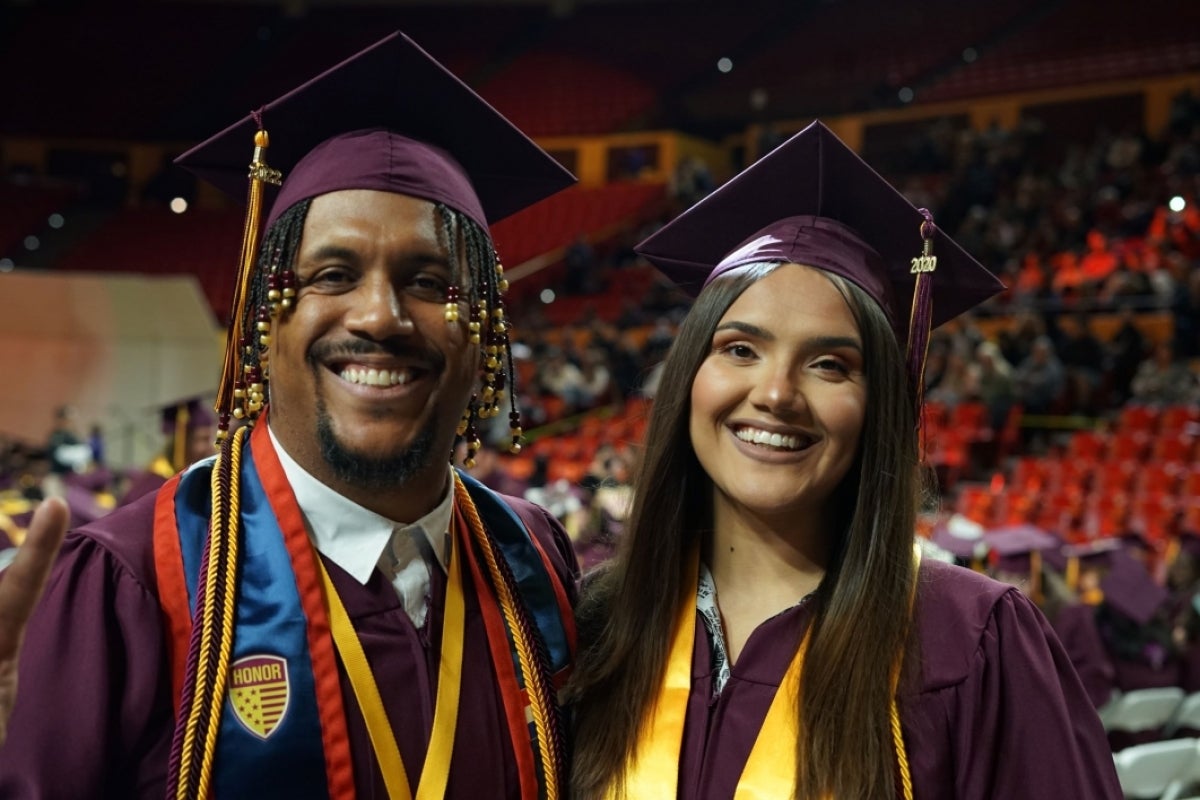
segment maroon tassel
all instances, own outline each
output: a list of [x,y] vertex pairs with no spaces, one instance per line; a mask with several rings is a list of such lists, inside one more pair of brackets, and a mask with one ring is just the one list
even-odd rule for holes
[[936,268],[937,259],[932,253],[932,244],[936,230],[931,213],[923,207],[920,212],[924,218],[920,230],[923,243],[922,255],[912,260],[911,272],[915,275],[915,282],[906,353],[906,359],[910,387],[914,394],[916,408],[919,416],[923,405],[924,387],[924,372],[932,325],[932,274]]

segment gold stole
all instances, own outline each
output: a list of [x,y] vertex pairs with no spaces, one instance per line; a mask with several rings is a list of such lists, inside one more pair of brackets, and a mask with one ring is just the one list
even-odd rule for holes
[[[642,729],[633,756],[627,765],[624,780],[625,795],[630,798],[677,796],[680,757],[689,695],[696,620],[696,599],[699,573],[699,548],[692,552],[687,568],[690,579],[685,583],[662,684],[649,718]],[[795,711],[800,691],[803,661],[809,644],[810,625],[789,665],[772,701],[738,783],[735,800],[775,800],[794,796],[796,784],[796,745],[799,734],[799,721]],[[903,800],[913,799],[911,779],[901,731],[898,708],[894,697],[900,669],[894,671],[890,716]],[[914,547],[915,557],[919,563],[920,551]],[[611,787],[607,797],[616,798]]]

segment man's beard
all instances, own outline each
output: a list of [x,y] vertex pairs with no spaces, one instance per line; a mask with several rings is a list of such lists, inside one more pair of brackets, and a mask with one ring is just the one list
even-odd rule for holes
[[369,457],[347,449],[338,439],[323,400],[318,397],[316,406],[318,440],[323,458],[339,480],[351,486],[376,490],[399,488],[431,464],[433,455],[434,432],[432,424],[422,428],[408,447],[394,455],[378,458]]

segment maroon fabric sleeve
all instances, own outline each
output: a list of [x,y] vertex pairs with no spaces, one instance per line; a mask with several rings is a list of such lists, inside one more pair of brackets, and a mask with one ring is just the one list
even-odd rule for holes
[[1103,728],[1066,652],[1037,608],[1015,589],[1008,591],[996,602],[979,643],[969,675],[958,691],[950,725],[956,768],[954,797],[960,800],[1005,797],[1026,800],[1056,800],[1067,797],[1121,800],[1122,795]]
[[149,554],[149,504],[142,503],[69,535],[46,588],[46,592],[30,622],[19,667],[19,689],[6,743],[0,751],[0,797],[13,799],[72,800],[79,798],[162,798],[173,718],[159,604],[153,590],[153,572]]

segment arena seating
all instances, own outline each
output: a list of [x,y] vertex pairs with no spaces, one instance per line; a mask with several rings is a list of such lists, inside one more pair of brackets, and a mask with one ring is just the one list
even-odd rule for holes
[[832,4],[819,4],[788,32],[740,61],[729,75],[688,98],[688,105],[743,118],[751,111],[747,100],[754,90],[765,90],[772,115],[830,114],[878,105],[881,99],[893,104],[899,88],[910,85],[929,71],[959,57],[964,48],[992,38],[996,32],[1033,8],[1032,0],[1011,0],[982,4],[965,4],[942,0],[923,4],[919,15],[903,3],[887,6],[860,0]]
[[[964,482],[957,487],[954,510],[984,525],[1035,523],[1076,542],[1134,534],[1158,549],[1181,531],[1200,533],[1200,407],[1176,406],[1160,409],[1127,406],[1109,429],[1078,431],[1070,435],[1062,453],[1018,456],[1010,466],[993,472],[988,482]],[[945,437],[945,429],[928,434],[929,438]]]
[[922,102],[954,100],[1000,93],[1082,84],[1105,80],[1121,80],[1196,69],[1200,64],[1200,43],[1194,34],[1200,19],[1194,7],[1165,0],[1150,0],[1137,6],[1136,12],[1119,0],[1069,0],[1049,8],[1045,15],[990,48],[983,48],[976,62],[962,65],[918,93]]

